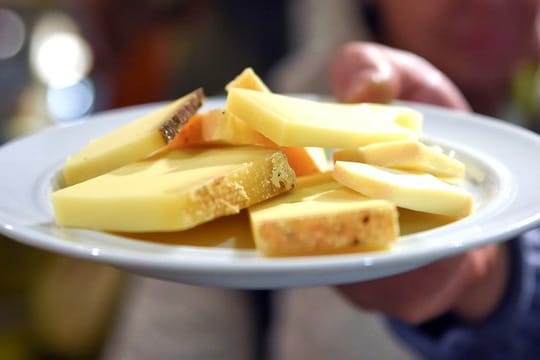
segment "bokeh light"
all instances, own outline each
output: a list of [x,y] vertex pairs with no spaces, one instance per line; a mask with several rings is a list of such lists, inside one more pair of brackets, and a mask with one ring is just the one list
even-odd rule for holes
[[47,107],[50,114],[53,119],[58,122],[63,122],[80,118],[90,112],[94,103],[95,91],[93,84],[89,79],[83,79],[82,81],[70,86],[61,88],[55,87],[50,87],[47,91]]
[[0,8],[0,60],[7,59],[16,55],[20,51],[24,44],[26,31],[25,26],[20,16],[10,9]]
[[72,21],[64,15],[55,13],[46,15],[38,22],[32,36],[31,53],[31,62],[33,70],[37,77],[48,86],[62,88],[71,86],[81,81],[89,72],[92,65],[92,54],[89,46],[85,39],[81,37]]

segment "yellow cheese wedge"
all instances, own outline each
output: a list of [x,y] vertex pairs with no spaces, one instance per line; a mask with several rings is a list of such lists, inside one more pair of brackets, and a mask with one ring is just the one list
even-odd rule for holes
[[367,196],[374,198],[385,199],[401,207],[414,210],[455,217],[463,217],[471,214],[473,207],[473,196],[463,188],[449,184],[429,174],[415,174],[397,170],[393,170],[356,162],[336,161],[334,166],[333,177],[342,184]]
[[282,95],[237,88],[231,88],[228,93],[225,111],[236,116],[280,146],[310,146],[328,148],[353,148],[377,142],[401,140],[416,138],[421,130],[422,120],[421,114],[413,109],[397,106],[365,103],[361,104],[344,104],[321,102]]
[[444,153],[441,148],[433,146],[428,146],[418,141],[412,140],[377,143],[354,149],[345,149],[334,152],[333,157],[335,161],[356,161],[383,167],[387,167],[411,171],[415,171],[429,173],[439,177],[448,178],[463,178],[465,175],[465,165],[460,161]]
[[93,140],[77,153],[68,158],[63,168],[63,175],[65,183],[69,185],[78,183],[110,171],[124,165],[144,158],[162,147],[176,135],[182,125],[198,110],[205,98],[201,88],[191,93],[128,124],[99,138]]
[[293,191],[248,208],[256,248],[265,256],[282,256],[324,254],[362,251],[387,248],[397,237],[399,232],[396,207],[388,201],[370,199],[353,191],[333,180],[330,174],[319,174],[298,179],[297,186]]
[[113,231],[132,232],[155,231],[171,231],[187,229],[224,215],[237,213],[242,209],[261,201],[291,189],[295,183],[295,176],[284,155],[280,150],[252,146],[242,147],[173,150],[158,156],[127,165],[108,173],[57,191],[51,195],[55,217],[58,225]]
[[232,88],[238,88],[249,89],[268,93],[271,92],[267,86],[260,78],[251,67],[249,67],[244,69],[241,73],[225,86],[226,91],[228,91]]

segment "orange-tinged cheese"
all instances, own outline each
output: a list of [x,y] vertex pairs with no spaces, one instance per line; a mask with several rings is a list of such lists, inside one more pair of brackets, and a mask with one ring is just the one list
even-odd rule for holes
[[316,147],[281,147],[281,149],[286,155],[289,163],[295,172],[297,176],[303,176],[316,174],[325,172],[331,169],[324,149]]
[[178,136],[170,143],[169,147],[173,148],[197,145],[214,145],[218,144],[235,145],[260,145],[276,147],[274,143],[244,122],[232,116],[226,116],[223,110],[219,109],[213,109],[193,116],[184,127]]

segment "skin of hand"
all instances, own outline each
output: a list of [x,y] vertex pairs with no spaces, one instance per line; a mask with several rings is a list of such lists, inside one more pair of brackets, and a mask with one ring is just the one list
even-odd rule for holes
[[[509,259],[504,244],[490,244],[404,273],[380,279],[357,283],[337,286],[338,291],[353,304],[363,309],[379,312],[415,324],[425,322],[452,310],[465,321],[480,321],[488,316],[497,306],[505,291],[509,269]],[[346,102],[386,102],[397,99],[428,103],[466,111],[470,111],[470,106],[453,83],[425,60],[415,55],[376,44],[360,42],[354,42],[345,45],[335,56],[330,69],[330,80],[334,93],[339,100]]]

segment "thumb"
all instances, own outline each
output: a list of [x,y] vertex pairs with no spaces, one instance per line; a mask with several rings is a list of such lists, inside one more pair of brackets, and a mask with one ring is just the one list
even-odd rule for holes
[[385,103],[397,98],[400,90],[399,77],[395,68],[386,55],[376,46],[356,42],[347,44],[337,53],[330,65],[330,81],[332,90],[339,101],[350,103],[359,102],[376,102]]
[[396,99],[427,103],[463,110],[470,110],[470,106],[457,88],[445,75],[424,59],[411,53],[376,44],[361,42],[352,42],[344,46],[336,55],[331,64],[330,71],[330,79],[332,88],[338,100],[346,102],[387,102]]

